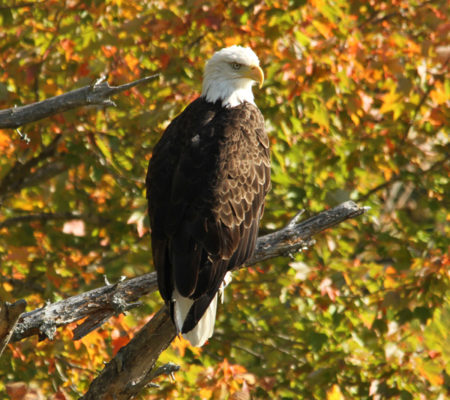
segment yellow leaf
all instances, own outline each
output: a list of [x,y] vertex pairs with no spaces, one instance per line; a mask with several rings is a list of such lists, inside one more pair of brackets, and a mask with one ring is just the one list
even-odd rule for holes
[[436,104],[440,105],[450,100],[450,96],[446,93],[444,88],[441,82],[437,81],[435,84],[435,88],[430,92],[430,97]]
[[332,29],[330,26],[320,22],[317,20],[312,20],[312,24],[319,32],[323,36],[327,39],[329,39],[332,35],[333,34]]
[[385,289],[396,288],[394,287],[398,286],[398,282],[396,280],[389,276],[386,276],[384,280],[384,287]]
[[210,399],[213,393],[213,391],[209,389],[205,388],[201,388],[199,392],[199,395],[201,399]]
[[360,120],[358,116],[356,115],[358,114],[353,113],[349,115],[351,116],[350,117],[355,125],[358,126],[360,124]]
[[341,391],[340,390],[339,386],[335,384],[332,387],[327,393],[327,400],[345,400],[345,399]]
[[399,102],[401,98],[401,95],[394,90],[396,89],[392,90],[388,93],[383,96],[383,103],[380,109],[381,114],[382,113],[386,113],[391,111],[395,111],[399,106],[400,104]]
[[190,347],[189,346],[189,342],[186,340],[180,335],[175,338],[175,339],[172,343],[172,348],[176,349],[181,357],[184,357],[186,348]]
[[443,383],[442,368],[439,364],[432,361],[425,361],[421,359],[416,359],[417,363],[417,369],[419,373],[423,376],[434,386],[441,386]]
[[380,169],[383,173],[384,177],[387,181],[390,180],[393,174],[393,172],[391,168],[385,166],[381,166]]

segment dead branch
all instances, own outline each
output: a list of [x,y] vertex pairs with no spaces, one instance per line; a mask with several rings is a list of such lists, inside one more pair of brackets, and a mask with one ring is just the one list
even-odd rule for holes
[[42,339],[53,339],[57,328],[82,319],[88,317],[85,321],[74,330],[74,340],[79,339],[98,327],[113,315],[117,315],[137,305],[133,304],[142,296],[156,290],[157,286],[155,273],[149,273],[138,277],[92,290],[52,304],[47,304],[43,307],[26,313],[21,316],[10,341],[17,341],[36,334]]
[[[127,345],[120,349],[117,355],[108,363],[100,374],[91,384],[88,390],[81,400],[105,399],[126,400],[132,398],[142,390],[150,382],[154,375],[152,373],[153,367],[160,354],[168,347],[175,337],[176,331],[166,307],[163,307],[139,332]],[[368,209],[357,206],[354,202],[348,201],[328,211],[323,212],[298,224],[299,214],[284,228],[271,234],[259,238],[257,244],[255,255],[247,264],[247,266],[275,256],[284,255],[297,251],[310,242],[311,236],[343,221],[363,214]]]
[[155,315],[138,333],[126,346],[122,347],[113,359],[108,363],[100,374],[91,384],[87,392],[80,400],[101,400],[105,399],[123,400],[127,400],[132,398],[138,394],[148,385],[155,375],[152,371],[154,365],[162,351],[166,349],[176,336],[176,331],[166,307],[162,307]]
[[20,215],[14,217],[8,218],[0,222],[0,229],[13,226],[17,224],[35,222],[35,221],[44,222],[49,221],[60,220],[87,219],[87,216],[77,212],[45,213],[47,212],[41,213],[35,213]]
[[110,86],[103,76],[93,84],[41,101],[27,105],[11,108],[4,110],[0,110],[0,129],[5,129],[9,128],[14,129],[28,123],[36,121],[53,115],[59,113],[83,106],[91,105],[104,106],[115,106],[114,102],[110,100],[110,96],[126,90],[143,83],[145,83],[158,77],[159,74],[148,76],[120,86]]
[[[74,331],[74,339],[79,339],[105,322],[112,316],[135,306],[138,298],[157,289],[156,274],[150,273],[142,276],[93,290],[24,314],[20,317],[11,340],[16,341],[37,333],[41,339],[47,338],[52,339],[57,327],[86,318]],[[176,336],[176,331],[165,305],[137,334],[130,342],[119,351],[92,383],[82,400],[97,399],[130,399],[143,390],[159,372],[152,370],[161,352],[167,348]],[[278,256],[288,255],[300,250],[310,243],[312,236],[332,226],[365,213],[367,208],[358,206],[353,201],[348,201],[330,210],[324,211],[299,223],[300,213],[286,227],[258,239],[254,257],[245,265],[248,266]],[[171,366],[166,370],[175,371],[177,366]]]
[[[57,328],[82,319],[88,317],[85,321],[74,330],[74,339],[79,339],[98,327],[111,317],[136,306],[136,302],[141,296],[155,291],[157,287],[156,274],[152,272],[138,277],[89,291],[26,313],[22,315],[13,334],[12,341],[17,341],[36,334],[42,339],[48,338],[52,339]],[[366,209],[348,201],[330,210],[325,211],[298,223],[298,215],[285,227],[273,233],[258,238],[254,256],[243,267],[252,265],[271,258],[293,254],[309,244],[312,236],[347,219],[356,217],[364,213]]]

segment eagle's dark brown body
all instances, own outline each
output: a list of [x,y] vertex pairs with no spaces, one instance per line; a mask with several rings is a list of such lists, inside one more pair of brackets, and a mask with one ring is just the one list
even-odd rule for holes
[[173,313],[172,301],[175,285],[180,295],[195,300],[180,330],[184,333],[193,329],[218,291],[226,272],[242,264],[253,254],[260,220],[264,207],[264,199],[270,185],[270,166],[269,143],[264,127],[264,119],[258,108],[247,102],[232,108],[223,108],[220,102],[208,103],[201,97],[189,105],[168,127],[153,152],[146,179],[152,237],[153,256],[158,278],[159,291]]

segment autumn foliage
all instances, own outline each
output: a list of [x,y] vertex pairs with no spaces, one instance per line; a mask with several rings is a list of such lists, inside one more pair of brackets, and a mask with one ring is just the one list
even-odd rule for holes
[[[144,179],[151,150],[170,120],[200,93],[203,63],[215,50],[233,44],[250,45],[258,55],[267,79],[261,90],[255,88],[255,98],[264,115],[271,142],[273,180],[261,229],[263,233],[284,226],[300,208],[311,214],[351,199],[372,209],[366,216],[324,233],[310,250],[237,272],[220,308],[215,335],[203,349],[194,349],[178,338],[159,360],[177,362],[182,368],[173,378],[162,376],[141,397],[147,399],[443,399],[450,394],[449,168],[450,84],[449,68],[450,8],[447,1],[367,0],[191,1],[49,0],[30,3],[8,0],[0,6],[0,109],[32,103],[94,82],[103,73],[111,84],[121,84],[159,71],[160,79],[115,97],[116,108],[81,108],[21,127],[32,141],[27,145],[14,130],[0,130],[0,299],[11,302],[24,297],[29,311],[102,285],[105,274],[111,282],[153,270],[146,210]],[[38,341],[37,336],[9,344],[0,361],[0,399],[73,399],[82,395],[102,367],[163,304],[157,292],[142,299],[142,306],[112,319],[79,341],[72,341],[72,326],[58,329],[55,341]]]

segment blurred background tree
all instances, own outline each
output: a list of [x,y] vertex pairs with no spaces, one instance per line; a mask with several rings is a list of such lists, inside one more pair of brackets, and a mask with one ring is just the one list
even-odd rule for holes
[[[32,142],[26,145],[13,130],[0,130],[0,299],[11,301],[25,297],[29,310],[102,285],[104,274],[112,281],[141,274],[152,269],[143,176],[153,147],[170,120],[200,93],[203,64],[215,50],[235,43],[252,47],[259,56],[267,79],[262,90],[255,89],[256,102],[264,114],[272,143],[273,183],[261,229],[265,232],[282,227],[301,208],[313,213],[350,199],[372,208],[367,217],[347,223],[319,237],[316,245],[304,254],[279,259],[236,273],[220,309],[215,335],[203,349],[194,349],[178,338],[160,360],[177,362],[182,367],[175,380],[159,377],[160,389],[150,388],[141,398],[211,399],[246,398],[271,399],[443,399],[450,394],[449,169],[450,78],[448,70],[450,29],[448,1],[353,1],[349,0],[203,1],[50,0],[43,2],[5,2],[0,7],[0,108],[7,108],[48,98],[91,83],[106,72],[111,84],[120,84],[160,71],[160,80],[116,97],[117,108],[75,110],[23,127]],[[104,361],[117,352],[163,303],[157,293],[147,296],[142,307],[112,320],[81,340],[71,342],[71,329],[60,329],[53,342],[31,338],[10,345],[0,360],[0,392],[15,399],[20,391],[53,399],[72,399],[84,393]],[[13,218],[32,215],[26,223]]]

